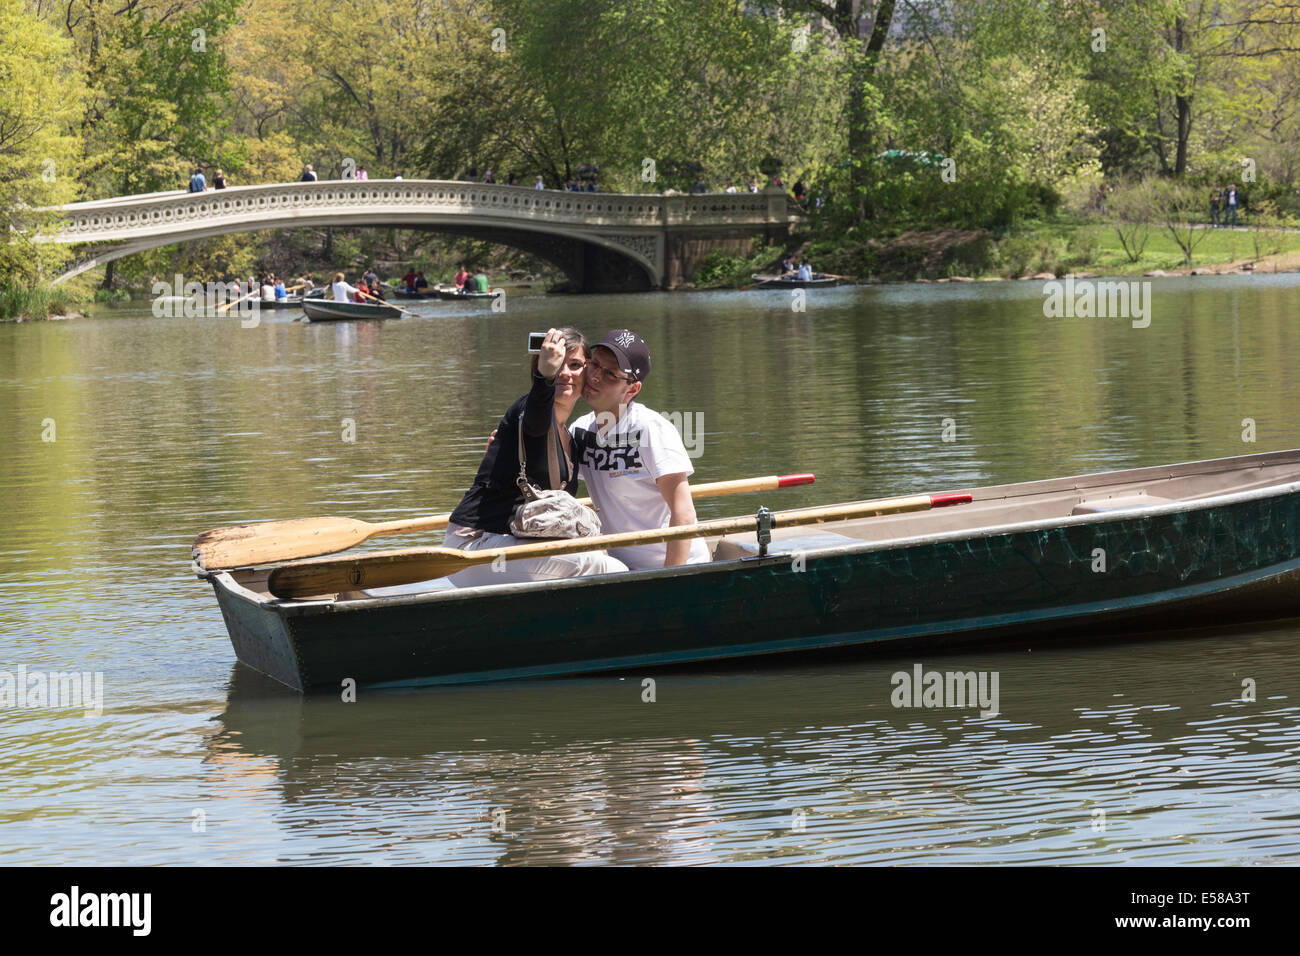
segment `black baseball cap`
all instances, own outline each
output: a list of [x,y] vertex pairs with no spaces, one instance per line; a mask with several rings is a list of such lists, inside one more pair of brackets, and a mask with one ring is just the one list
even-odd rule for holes
[[632,331],[625,329],[618,329],[609,331],[597,345],[608,349],[614,354],[620,370],[631,377],[633,381],[642,382],[649,372],[651,367],[650,352],[644,341]]

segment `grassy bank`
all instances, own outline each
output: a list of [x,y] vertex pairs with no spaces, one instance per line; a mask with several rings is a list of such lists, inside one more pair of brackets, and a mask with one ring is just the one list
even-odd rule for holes
[[50,317],[79,313],[87,298],[83,289],[69,285],[29,289],[0,285],[0,321],[15,321],[42,320]]
[[[755,248],[749,257],[713,255],[706,259],[693,281],[699,288],[738,288],[749,284],[751,272],[774,272],[783,254],[807,257],[816,271],[884,281],[933,280],[958,276],[1011,279],[1039,274],[1094,273],[1105,275],[1140,275],[1147,272],[1236,271],[1242,264],[1253,264],[1258,271],[1294,271],[1300,258],[1300,232],[1278,228],[1198,229],[1190,239],[1195,243],[1190,264],[1175,237],[1166,226],[1151,224],[1144,232],[1125,226],[1123,240],[1117,225],[1093,220],[1064,219],[1034,223],[1001,237],[979,229],[900,230],[862,240],[813,233],[795,234],[787,247]],[[1186,243],[1188,230],[1179,230]]]

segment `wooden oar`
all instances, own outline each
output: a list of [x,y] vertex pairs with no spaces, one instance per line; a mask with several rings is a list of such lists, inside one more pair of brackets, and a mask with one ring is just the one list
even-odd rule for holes
[[[345,517],[326,517],[282,520],[214,529],[199,535],[193,544],[193,557],[203,569],[211,571],[326,555],[349,549],[375,536],[443,529],[449,524],[450,512],[428,516],[372,523]],[[701,484],[691,487],[692,498],[700,498],[769,490],[814,483],[813,474],[795,474]],[[582,498],[581,503],[591,506],[591,498]]]
[[419,315],[410,311],[406,310],[387,301],[371,295],[358,289],[358,293],[367,298],[391,307],[407,315],[419,318]]
[[[237,300],[233,302],[217,307],[216,312],[223,312],[259,293],[260,289],[256,289]],[[294,291],[303,287],[303,283],[286,288],[286,292]]]
[[[348,590],[395,586],[442,577],[476,565],[491,563],[499,559],[514,560],[619,548],[714,535],[757,531],[757,518],[748,516],[705,522],[689,526],[543,542],[502,549],[471,551],[443,548],[417,548],[373,553],[350,558],[324,558],[283,565],[270,572],[267,589],[276,597],[290,599],[332,594]],[[910,512],[972,501],[970,493],[910,496],[816,509],[771,513],[772,529]]]
[[738,291],[748,291],[763,285],[777,281],[791,275],[796,275],[796,271],[787,272],[772,278],[764,279],[739,288]]

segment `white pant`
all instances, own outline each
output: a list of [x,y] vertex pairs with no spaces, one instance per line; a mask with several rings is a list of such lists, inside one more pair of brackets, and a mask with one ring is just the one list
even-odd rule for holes
[[[456,587],[473,587],[500,584],[559,579],[629,570],[625,564],[601,551],[586,552],[498,562],[497,569],[488,564],[473,566],[449,576],[447,580]],[[457,537],[462,526],[449,523],[443,546],[469,551],[481,551],[537,543],[532,539],[523,539],[507,534],[484,533],[475,538]]]

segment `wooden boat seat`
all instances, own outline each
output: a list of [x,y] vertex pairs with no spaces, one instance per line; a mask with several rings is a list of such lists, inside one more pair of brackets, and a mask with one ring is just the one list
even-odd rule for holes
[[[810,532],[799,528],[774,531],[768,553],[789,553],[799,550],[811,550],[862,543],[862,539],[827,531]],[[744,536],[724,537],[718,540],[713,552],[713,561],[724,561],[757,556],[760,550],[753,534]]]
[[1077,503],[1071,511],[1071,515],[1096,514],[1120,510],[1148,507],[1170,503],[1176,499],[1148,495],[1140,491],[1139,493],[1087,500]]

